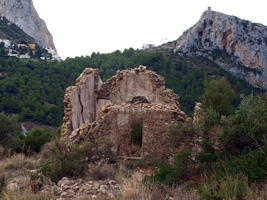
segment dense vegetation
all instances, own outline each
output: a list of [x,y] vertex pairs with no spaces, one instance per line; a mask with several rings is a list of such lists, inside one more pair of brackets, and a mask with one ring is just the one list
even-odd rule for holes
[[[62,124],[63,112],[63,106],[62,101],[67,87],[73,85],[75,80],[86,67],[99,68],[99,72],[103,82],[116,73],[116,70],[128,69],[144,65],[150,69],[165,77],[166,86],[174,90],[180,97],[180,104],[185,112],[191,112],[196,101],[201,101],[201,97],[204,91],[204,81],[210,78],[206,72],[198,68],[190,69],[191,64],[190,61],[195,62],[192,58],[182,59],[182,58],[174,63],[172,60],[172,55],[167,59],[160,53],[148,53],[141,51],[135,51],[131,48],[122,52],[118,51],[108,54],[104,54],[94,53],[90,56],[73,58],[73,59],[68,58],[62,62],[48,62],[44,61],[36,62],[30,60],[26,62],[15,59],[0,59],[0,111],[7,113],[16,113],[20,115],[20,120],[25,121],[29,120],[44,123],[50,125],[60,126]],[[245,82],[236,79],[216,66],[211,66],[216,72],[218,76],[226,76],[234,88],[236,92],[231,95],[231,104],[236,107],[240,102],[239,94],[243,94],[248,95],[254,89]],[[203,58],[199,58],[202,64],[205,63],[208,67],[211,63]]]
[[[172,164],[166,163],[162,163],[160,169],[153,175],[145,179],[153,182],[159,181],[169,185],[183,185],[189,187],[197,188],[200,195],[201,199],[246,199],[248,188],[255,184],[259,185],[265,182],[267,178],[267,98],[267,94],[259,95],[250,95],[246,97],[242,97],[242,101],[233,114],[225,116],[232,105],[226,103],[230,98],[230,93],[220,97],[221,91],[229,91],[229,87],[225,79],[216,81],[212,81],[205,84],[204,102],[209,103],[204,106],[205,110],[199,110],[194,114],[198,118],[192,123],[183,123],[179,122],[172,127],[169,133],[169,138],[174,147],[178,147],[184,143],[189,147],[192,143],[200,149],[197,151],[190,148],[185,148],[177,153]],[[219,101],[207,101],[211,99],[219,99]],[[200,140],[195,138],[201,138]]]
[[18,115],[5,115],[2,111],[0,114],[0,145],[4,147],[6,151],[7,149],[12,151],[13,152],[22,152],[27,154],[30,153],[35,152],[39,152],[44,144],[52,139],[52,136],[56,137],[56,133],[51,133],[53,132],[49,129],[43,129],[33,128],[32,130],[28,131],[26,135],[21,134],[21,126],[19,122],[19,118]]

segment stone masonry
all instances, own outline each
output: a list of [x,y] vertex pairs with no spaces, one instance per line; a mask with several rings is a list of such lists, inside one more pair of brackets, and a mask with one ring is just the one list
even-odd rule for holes
[[[168,157],[171,152],[169,152],[166,143],[166,134],[170,125],[178,121],[185,121],[187,117],[185,113],[179,109],[178,97],[171,89],[165,89],[165,83],[164,78],[149,70],[143,66],[139,66],[141,67],[130,70],[119,71],[105,83],[102,82],[98,74],[98,69],[87,68],[76,80],[76,85],[66,89],[66,93],[64,99],[64,111],[65,115],[63,119],[62,132],[62,137],[78,142],[88,138],[92,141],[101,138],[108,137],[112,143],[115,151],[125,156],[137,156],[141,157],[153,154],[156,154],[162,158]],[[131,137],[131,133],[134,126],[142,121],[142,143],[141,147],[134,143]]]

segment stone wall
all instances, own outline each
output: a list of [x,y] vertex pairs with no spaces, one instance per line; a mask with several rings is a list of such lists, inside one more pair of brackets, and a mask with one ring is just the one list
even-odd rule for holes
[[[165,89],[165,83],[164,78],[151,71],[147,70],[145,66],[141,66],[133,70],[118,71],[116,75],[103,84],[98,75],[98,69],[85,69],[83,73],[76,79],[76,86],[67,88],[64,100],[64,110],[65,116],[63,120],[62,131],[62,137],[78,142],[88,138],[92,141],[99,138],[108,137],[112,143],[115,151],[125,156],[146,156],[155,153],[162,157],[168,156],[166,145],[166,134],[170,125],[178,121],[185,121],[187,117],[185,113],[180,111],[178,101],[179,97],[170,89]],[[132,139],[131,135],[134,125],[143,121],[142,142],[141,146],[136,144]]]
[[[127,156],[138,156],[143,157],[152,154],[156,154],[160,157],[165,157],[169,155],[167,142],[166,138],[166,134],[170,125],[175,123],[177,121],[184,121],[186,117],[184,112],[177,110],[176,106],[171,106],[166,104],[154,103],[150,104],[146,103],[139,103],[135,104],[130,104],[107,106],[103,107],[101,112],[95,122],[83,124],[67,138],[69,138],[78,142],[86,138],[93,140],[96,138],[105,138],[107,135],[114,146],[114,151],[118,152],[122,155]],[[131,137],[133,126],[141,121],[143,122],[142,145],[140,147],[134,143]]]

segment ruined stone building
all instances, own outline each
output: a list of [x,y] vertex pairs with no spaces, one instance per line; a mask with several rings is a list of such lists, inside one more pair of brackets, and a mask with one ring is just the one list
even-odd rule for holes
[[[64,99],[64,111],[65,115],[63,119],[62,132],[62,136],[77,142],[86,138],[93,140],[108,137],[110,142],[114,145],[114,150],[122,155],[129,156],[138,156],[142,157],[152,154],[156,154],[163,157],[167,155],[165,139],[169,126],[177,121],[186,121],[186,114],[179,109],[179,98],[171,89],[165,89],[165,83],[164,78],[149,70],[143,66],[139,66],[141,67],[130,70],[119,71],[104,84],[99,77],[98,69],[86,68],[76,80],[76,85],[66,89],[66,93]],[[136,126],[141,126],[141,136],[140,143],[136,144],[132,135]]]

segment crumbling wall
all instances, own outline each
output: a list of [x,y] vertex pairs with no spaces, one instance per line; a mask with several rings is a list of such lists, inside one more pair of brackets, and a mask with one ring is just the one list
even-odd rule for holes
[[[65,116],[63,119],[62,132],[62,136],[73,141],[78,142],[87,138],[93,141],[98,138],[108,137],[114,146],[114,150],[125,156],[145,156],[156,152],[161,158],[168,154],[164,143],[169,126],[177,121],[186,121],[186,114],[179,109],[179,98],[171,89],[165,89],[165,83],[164,78],[149,70],[148,71],[143,65],[138,68],[130,70],[119,71],[104,84],[98,76],[98,69],[87,68],[76,80],[76,86],[67,88],[64,100],[64,110]],[[131,134],[134,124],[143,120],[142,144],[141,147],[135,144],[131,138]]]
[[116,75],[110,79],[103,85],[98,93],[98,98],[110,99],[113,104],[119,105],[126,102],[130,102],[134,97],[139,96],[144,96],[149,102],[162,103],[162,102],[174,104],[179,106],[178,100],[179,100],[178,96],[171,90],[165,90],[165,82],[164,78],[149,70],[146,70],[146,67],[140,66],[141,67],[130,70],[117,71]]
[[[108,136],[114,146],[114,150],[125,156],[138,156],[143,157],[152,154],[156,154],[160,157],[167,157],[170,152],[168,152],[168,145],[166,145],[166,134],[170,125],[175,123],[177,121],[184,121],[186,118],[186,114],[178,109],[174,106],[166,104],[154,103],[151,104],[147,103],[138,103],[134,104],[128,104],[109,106],[103,107],[96,121],[92,123],[83,124],[68,137],[77,142],[81,141],[85,138],[88,138],[94,141],[94,139]],[[135,145],[131,137],[132,128],[135,123],[140,122],[141,119],[143,122],[142,147]]]
[[[88,122],[93,122],[96,118],[97,113],[102,106],[109,105],[118,105],[132,101],[133,98],[137,96],[144,96],[149,102],[162,103],[166,103],[174,105],[179,108],[179,104],[178,102],[179,98],[171,89],[165,89],[165,83],[164,78],[149,70],[146,70],[146,67],[140,66],[141,67],[130,70],[118,71],[116,75],[111,77],[107,82],[103,84],[98,73],[98,69],[86,68],[76,80],[76,86],[67,88],[64,100],[64,112],[65,116],[63,120],[62,135],[68,135],[79,127],[79,125]],[[71,124],[72,128],[69,128]]]

